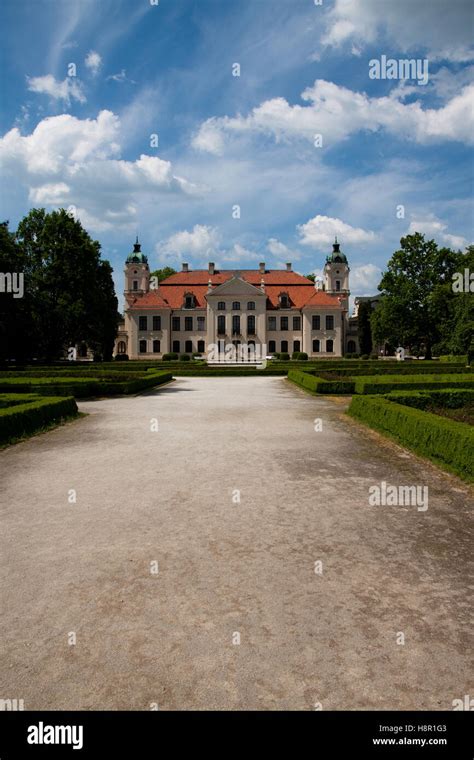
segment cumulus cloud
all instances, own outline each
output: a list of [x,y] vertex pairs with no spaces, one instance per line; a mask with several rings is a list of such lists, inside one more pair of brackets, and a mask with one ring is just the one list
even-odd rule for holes
[[288,262],[298,261],[301,257],[301,254],[293,249],[290,249],[287,245],[275,238],[269,238],[267,245],[267,249],[276,259],[279,265],[282,266]]
[[154,156],[143,154],[133,161],[120,159],[120,142],[121,126],[120,119],[112,112],[103,110],[95,119],[79,119],[68,114],[47,118],[40,122],[30,135],[22,136],[18,128],[12,129],[0,139],[0,170],[28,189],[30,202],[53,206],[75,206],[81,210],[81,219],[92,219],[91,229],[111,229],[119,224],[128,225],[139,198],[155,199],[157,194],[171,194],[192,195],[199,190],[191,183],[174,173],[171,163]]
[[407,234],[413,234],[417,232],[424,234],[428,239],[433,239],[454,249],[464,249],[469,243],[463,236],[455,235],[447,232],[449,226],[432,214],[423,218],[416,218],[412,219]]
[[381,269],[372,263],[351,266],[350,281],[350,286],[353,294],[361,296],[373,295],[378,292],[377,288],[382,278],[382,273]]
[[304,224],[298,226],[298,230],[301,244],[315,247],[316,248],[326,248],[332,244],[336,236],[342,244],[355,244],[370,243],[375,240],[375,236],[374,232],[354,227],[344,222],[340,219],[321,215],[317,215]]
[[69,105],[73,99],[81,103],[85,103],[86,99],[81,82],[74,77],[67,77],[61,81],[56,80],[54,76],[48,75],[37,77],[27,77],[27,82],[28,90],[36,93],[48,95],[56,100],[60,100]]
[[217,229],[209,226],[196,224],[191,231],[185,230],[172,234],[168,239],[157,244],[156,249],[158,254],[180,259],[184,256],[201,257],[206,253],[212,255],[217,251],[220,241],[220,236]]
[[439,0],[435,3],[431,0],[396,0],[335,0],[334,6],[326,16],[327,24],[326,31],[321,40],[323,44],[339,47],[350,42],[357,44],[358,49],[387,37],[393,51],[394,43],[401,52],[423,49],[428,51],[432,60],[468,61],[474,59],[474,49],[472,45],[472,0],[457,0],[454,7],[452,0]]
[[232,136],[251,134],[261,134],[273,137],[277,142],[295,139],[304,139],[313,142],[317,133],[322,135],[324,145],[332,145],[360,131],[374,132],[384,130],[397,137],[423,143],[448,140],[455,140],[470,144],[474,142],[474,134],[471,128],[474,85],[466,86],[443,106],[437,109],[423,108],[419,102],[405,103],[395,94],[383,97],[371,97],[324,80],[316,80],[314,84],[303,92],[301,97],[308,105],[290,105],[286,99],[279,97],[263,102],[246,116],[211,118],[204,122],[193,139],[193,146],[199,150],[222,155],[226,139]]
[[97,75],[101,67],[102,63],[102,58],[98,52],[91,50],[87,55],[85,59],[85,65],[91,72],[93,76]]

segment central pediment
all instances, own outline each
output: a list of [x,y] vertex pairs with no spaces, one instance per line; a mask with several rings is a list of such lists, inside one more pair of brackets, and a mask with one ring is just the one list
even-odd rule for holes
[[235,272],[231,277],[223,283],[209,290],[206,295],[207,299],[217,296],[231,295],[248,296],[253,298],[260,297],[266,298],[266,294],[259,287],[252,285],[242,278],[239,272]]

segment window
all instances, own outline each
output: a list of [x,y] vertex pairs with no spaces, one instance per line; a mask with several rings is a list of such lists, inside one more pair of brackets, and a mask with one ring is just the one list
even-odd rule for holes
[[172,320],[172,330],[175,331],[180,331],[180,317],[173,317]]
[[269,317],[268,320],[268,330],[273,330],[273,331],[277,329],[276,326],[276,317]]
[[287,331],[288,329],[288,317],[281,317],[280,324],[280,329],[283,331]]
[[180,353],[180,341],[174,340],[172,343],[172,351],[175,353]]
[[340,291],[341,289],[341,284],[340,280],[336,280],[335,284],[336,286],[336,291]]
[[235,335],[239,335],[241,331],[240,322],[240,316],[235,314],[232,318],[232,334]]
[[161,329],[161,316],[153,316],[153,331],[160,331]]
[[247,303],[247,310],[252,311],[250,310],[255,310],[255,302],[251,301]]
[[320,342],[317,338],[316,340],[313,340],[313,353],[317,353],[320,352]]
[[318,315],[313,315],[312,318],[312,329],[315,330],[320,330],[320,316]]
[[138,280],[133,280],[132,289],[135,291],[139,290],[138,289]]
[[203,340],[199,340],[197,344],[197,351],[200,353],[204,353],[205,351],[205,341]]
[[190,294],[185,295],[185,308],[194,308],[195,304],[195,302],[194,295]]
[[220,335],[224,335],[226,334],[226,330],[225,317],[224,315],[219,315],[217,319],[218,334]]
[[191,317],[185,317],[185,321],[184,319],[185,324],[184,329],[187,331],[192,331],[193,329],[193,318]]
[[250,336],[255,334],[255,316],[250,314],[247,318],[247,332]]
[[349,340],[347,345],[347,349],[348,353],[356,353],[356,344],[354,340]]
[[197,326],[198,332],[204,332],[205,330],[205,317],[204,317],[200,316],[202,317],[197,317]]
[[118,353],[121,354],[125,354],[126,352],[126,345],[125,341],[120,341],[118,344]]
[[139,343],[139,352],[142,353],[146,353],[147,351],[147,341],[145,340],[140,340]]
[[333,340],[327,340],[326,343],[326,352],[328,353],[332,353],[334,349],[333,348]]
[[293,330],[301,330],[301,317],[297,316],[295,317],[293,317]]
[[153,340],[153,353],[160,353],[160,340]]
[[226,306],[225,302],[218,302],[217,308],[221,311],[225,311],[226,307]]
[[300,352],[301,349],[300,346],[301,345],[299,340],[297,340],[293,342],[293,352]]
[[270,340],[268,346],[269,353],[271,354],[276,352],[276,343],[274,340]]
[[327,315],[326,318],[326,329],[329,330],[333,330],[334,328],[334,316],[332,315]]
[[185,353],[192,353],[193,349],[191,340],[186,340],[185,343]]
[[289,308],[290,306],[289,298],[287,293],[284,293],[280,295],[280,307],[283,308]]
[[240,307],[240,302],[235,301],[235,302],[232,303],[232,310],[240,311],[241,305]]
[[288,351],[288,341],[284,340],[286,341],[281,341],[281,352],[287,353]]
[[147,331],[148,327],[147,321],[147,317],[145,316],[140,316],[139,319],[139,331]]

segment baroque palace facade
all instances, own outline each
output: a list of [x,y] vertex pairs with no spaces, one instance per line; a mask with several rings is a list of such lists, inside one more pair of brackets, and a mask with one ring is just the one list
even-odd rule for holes
[[336,240],[324,266],[324,276],[315,282],[293,271],[289,262],[284,270],[267,270],[263,261],[256,270],[219,270],[211,262],[205,270],[192,270],[183,262],[181,271],[156,284],[151,277],[147,257],[143,252],[137,239],[133,252],[127,258],[125,268],[125,314],[115,342],[115,354],[127,354],[130,359],[160,359],[164,353],[191,353],[225,352],[229,344],[255,352],[259,356],[281,352],[304,351],[312,358],[340,357],[347,351],[356,351],[356,338],[351,329],[348,315],[349,285],[349,268],[347,259]]

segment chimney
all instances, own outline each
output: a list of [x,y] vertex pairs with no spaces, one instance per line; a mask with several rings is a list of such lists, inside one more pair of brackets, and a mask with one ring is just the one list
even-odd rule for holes
[[286,270],[287,272],[291,272],[292,270],[292,266],[291,262],[287,262],[286,265]]
[[182,263],[182,271],[183,273],[187,273],[188,271],[188,263]]
[[215,266],[214,262],[209,262],[208,267],[208,271],[209,275],[214,275],[214,272]]
[[260,262],[259,265],[259,270],[260,274],[265,274],[265,262]]

